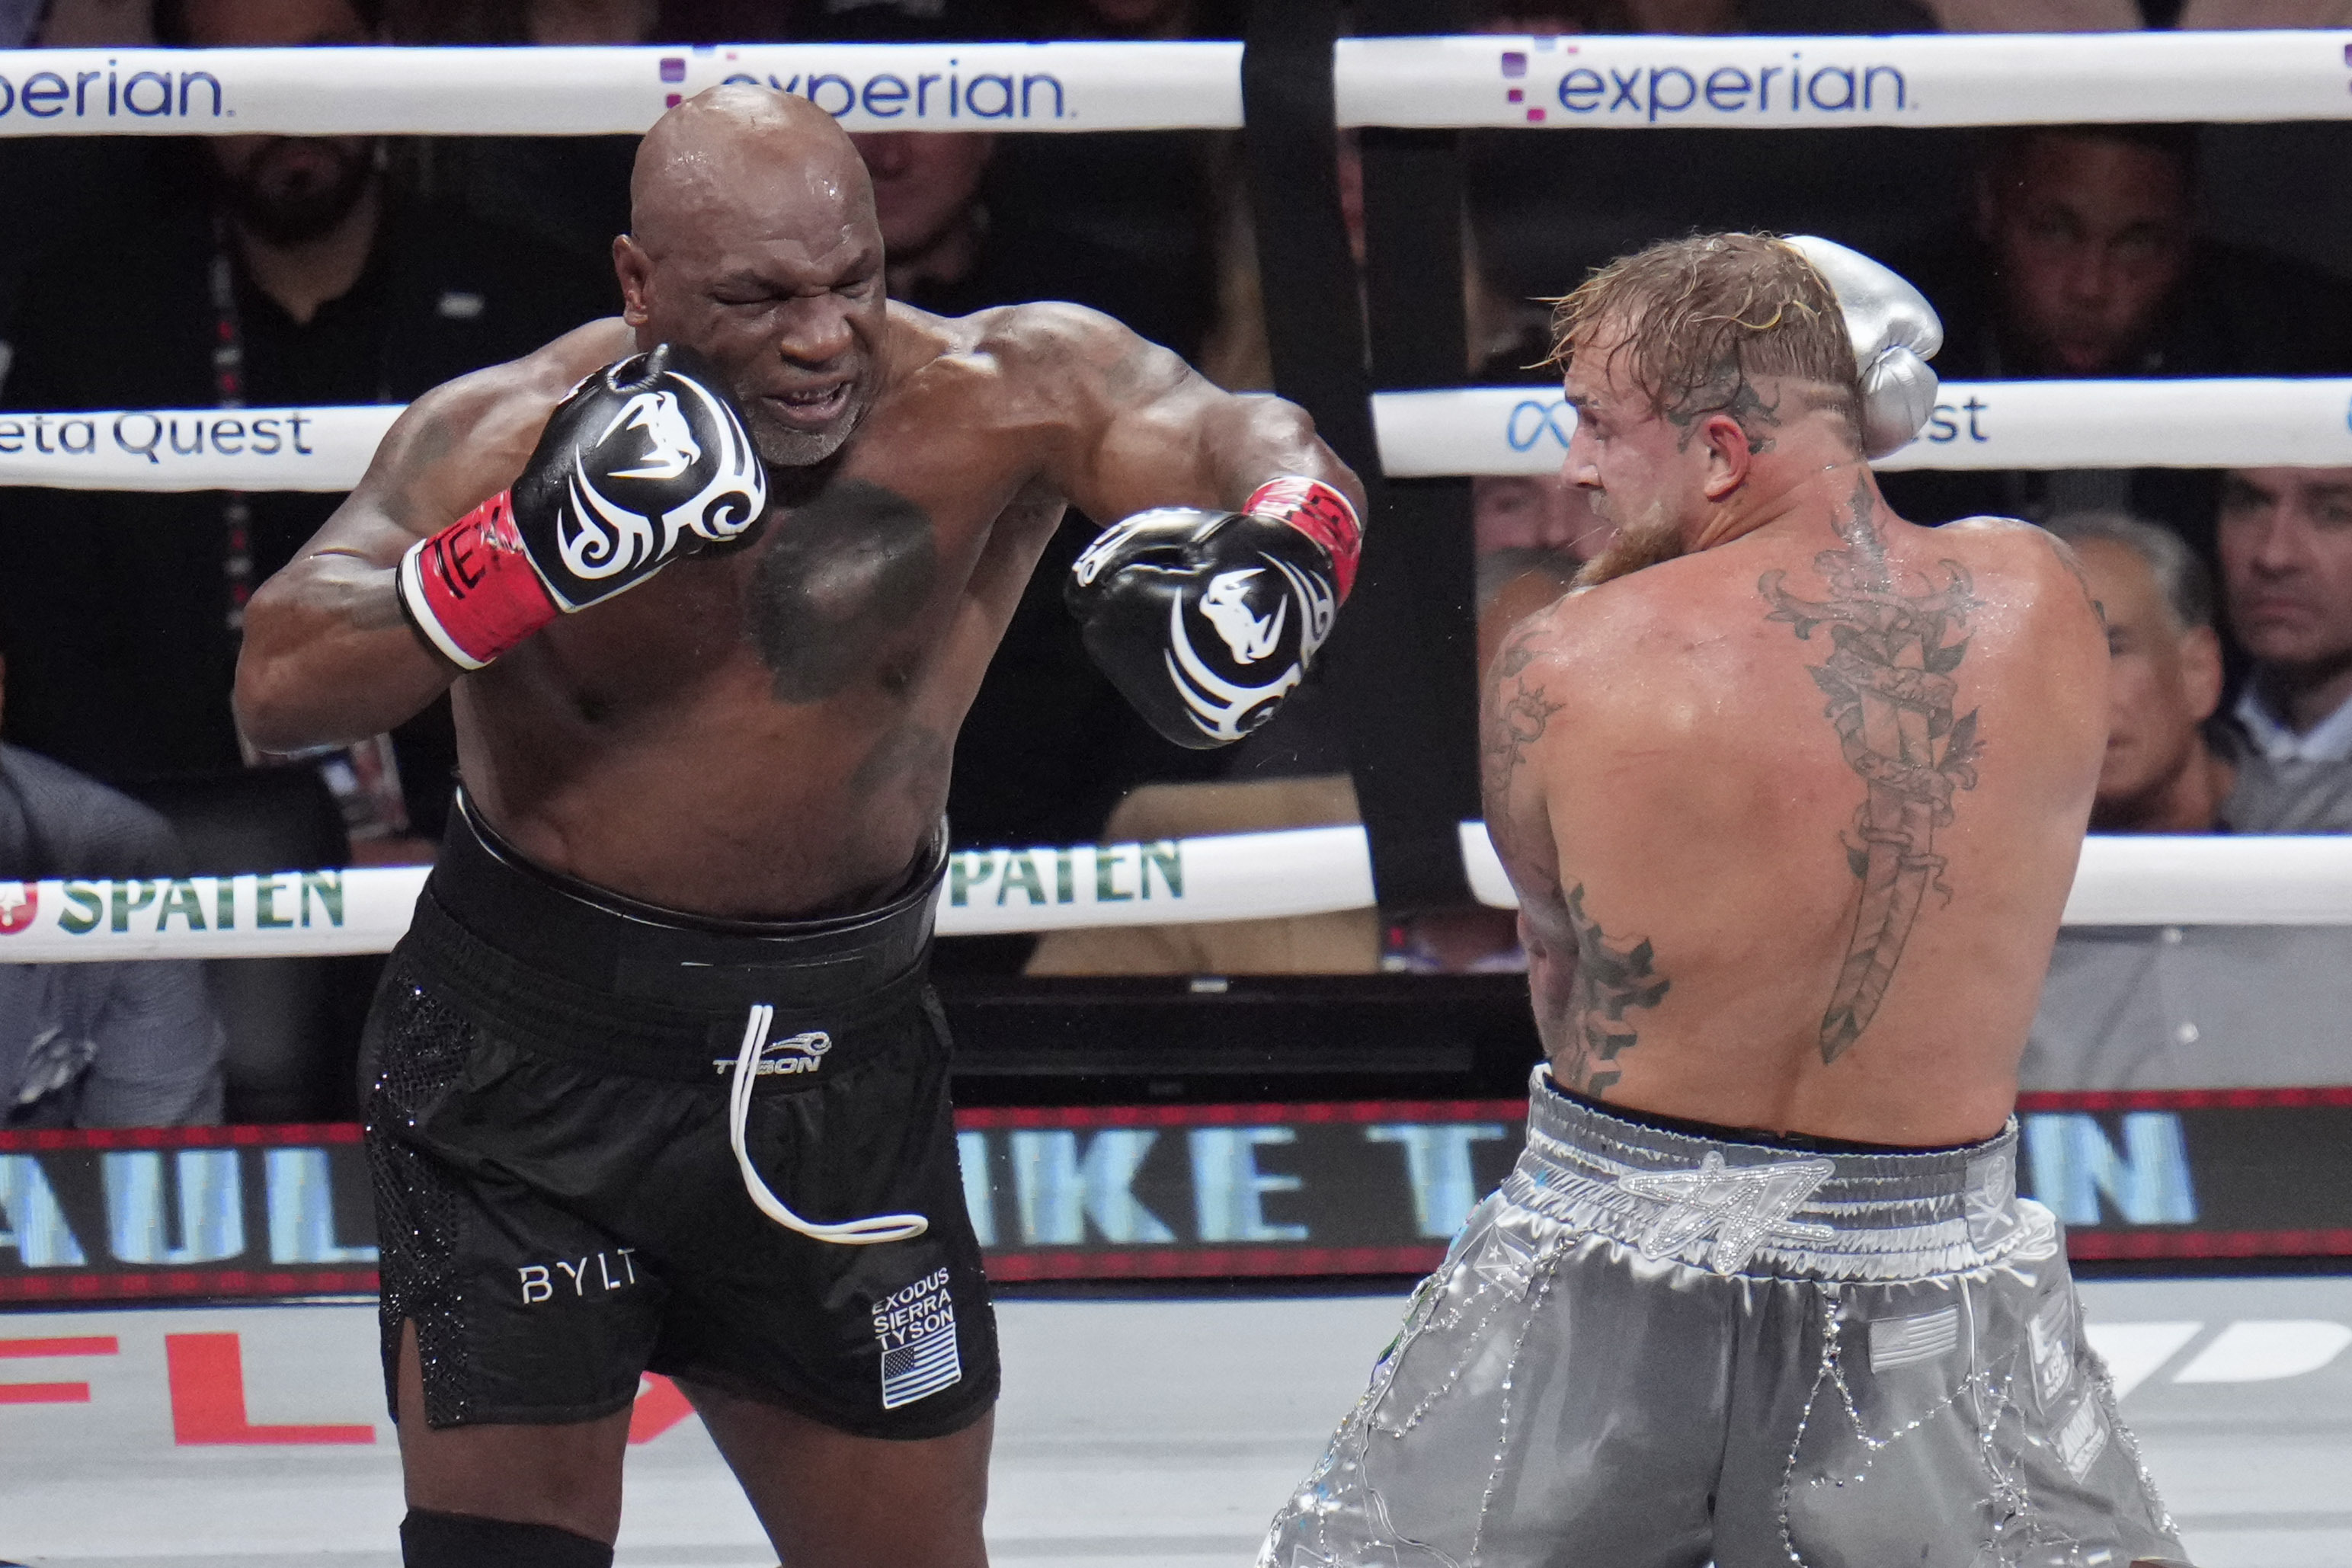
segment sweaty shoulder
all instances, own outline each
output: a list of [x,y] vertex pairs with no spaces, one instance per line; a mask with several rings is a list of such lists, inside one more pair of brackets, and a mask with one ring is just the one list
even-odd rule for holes
[[1000,367],[1007,381],[1027,393],[1083,402],[1105,395],[1120,398],[1179,384],[1192,374],[1180,356],[1144,339],[1116,319],[1092,309],[1063,302],[1044,301],[997,308],[965,319],[979,330],[978,347]]
[[410,408],[435,417],[492,421],[491,428],[471,432],[477,439],[498,439],[503,422],[513,417],[530,421],[533,441],[550,411],[588,374],[636,351],[634,332],[620,318],[606,318],[586,324],[520,358],[467,374],[426,392]]
[[1957,557],[1981,576],[2032,596],[2020,601],[2049,613],[2048,618],[2063,623],[2078,618],[2069,612],[2083,610],[2103,625],[2105,613],[2094,597],[2073,547],[2041,527],[2017,519],[1979,515],[1917,532],[1927,548]]
[[401,416],[381,443],[359,490],[388,518],[411,532],[430,533],[512,481],[527,460],[556,405],[588,374],[635,351],[635,333],[616,317],[583,325],[519,359],[469,373],[422,394]]
[[1112,317],[1085,307],[1061,302],[1035,302],[992,308],[960,318],[944,318],[893,304],[893,397],[929,402],[934,397],[956,402],[961,423],[996,429],[1028,431],[1050,447],[1065,439],[1087,440],[1116,410],[1167,397],[1195,377],[1181,357],[1143,339]]

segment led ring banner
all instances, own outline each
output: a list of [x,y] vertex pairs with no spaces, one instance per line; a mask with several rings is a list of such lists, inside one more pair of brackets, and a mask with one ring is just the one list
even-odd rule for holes
[[[995,1279],[1392,1275],[1429,1270],[1476,1202],[1507,1173],[1524,1136],[1524,1100],[966,1110],[956,1117],[963,1199]],[[0,1133],[0,1303],[368,1293],[375,1289],[377,1256],[365,1163],[356,1126],[295,1126]],[[2026,1095],[2020,1106],[2019,1187],[2065,1223],[2075,1258],[2352,1257],[2352,1089]],[[519,1269],[512,1287],[528,1299],[597,1287],[599,1271],[626,1264],[591,1257]]]

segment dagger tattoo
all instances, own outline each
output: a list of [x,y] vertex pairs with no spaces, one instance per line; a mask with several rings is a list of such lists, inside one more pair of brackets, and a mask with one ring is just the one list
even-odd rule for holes
[[1791,624],[1798,638],[1810,641],[1815,626],[1827,626],[1832,650],[1826,663],[1810,668],[1847,763],[1868,789],[1850,833],[1842,836],[1851,870],[1861,884],[1854,927],[1819,1035],[1823,1061],[1832,1064],[1856,1042],[1883,1001],[1927,890],[1952,895],[1940,878],[1947,862],[1933,852],[1934,831],[1953,822],[1953,792],[1975,788],[1980,748],[1977,710],[1953,718],[1958,689],[1952,674],[1967,653],[1966,616],[1979,605],[1966,568],[1949,560],[1938,562],[1945,582],[1921,594],[1899,591],[1873,520],[1874,501],[1866,489],[1858,485],[1849,514],[1834,525],[1846,548],[1816,554],[1813,564],[1831,590],[1823,602],[1788,594],[1780,570],[1759,580],[1759,591],[1773,608],[1766,619]]

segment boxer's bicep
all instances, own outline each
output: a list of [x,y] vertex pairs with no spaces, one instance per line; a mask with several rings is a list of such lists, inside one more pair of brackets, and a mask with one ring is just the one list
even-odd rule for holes
[[1267,479],[1294,474],[1324,480],[1340,489],[1361,514],[1364,498],[1356,478],[1316,436],[1311,419],[1296,405],[1269,395],[1228,394],[1192,370],[1179,356],[1141,338],[1108,318],[1060,306],[1053,321],[1066,378],[1068,432],[1048,475],[1073,506],[1104,523],[1156,507],[1238,508]]

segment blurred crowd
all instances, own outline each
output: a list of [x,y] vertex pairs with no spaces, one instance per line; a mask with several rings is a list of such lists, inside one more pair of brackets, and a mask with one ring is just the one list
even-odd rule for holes
[[[1463,137],[1465,379],[1542,382],[1549,300],[1616,253],[1696,227],[1826,234],[1885,258],[1919,282],[1945,318],[1947,378],[2352,375],[2352,141],[2343,124],[2037,127],[2005,131],[1477,132]],[[625,226],[632,137],[14,138],[0,146],[1,408],[36,410],[396,403],[616,309],[609,244]],[[298,551],[339,498],[299,493],[96,493],[0,490],[0,876],[142,877],[429,859],[446,815],[456,754],[446,703],[367,744],[289,759],[239,739],[227,701],[246,597]],[[2115,725],[2095,826],[2111,832],[2352,832],[2352,468],[1888,474],[1895,508],[1921,522],[1986,512],[2032,517],[2073,538],[2111,619]],[[894,297],[944,314],[1051,297],[1104,309],[1238,391],[1272,384],[1244,159],[1234,135],[1187,132],[1092,134],[881,133],[856,138],[873,175]],[[373,966],[268,963],[0,967],[0,1126],[205,1120],[303,1118],[341,1113],[351,1037]],[[960,846],[1061,843],[1354,821],[1358,805],[1343,762],[1309,742],[1183,753],[1153,737],[1091,668],[1060,605],[1060,575],[1100,521],[1072,517],[1036,576],[959,743],[950,816]],[[0,0],[0,47],[1237,37],[1246,7],[1222,0]],[[1490,31],[1824,34],[2352,26],[2352,0],[1468,0],[1427,7],[1435,26]],[[1038,973],[1508,970],[1519,961],[1509,917],[1470,909],[1389,922],[1361,915],[953,943],[942,964]],[[1558,479],[1486,479],[1471,487],[1480,650],[1561,592],[1607,533],[1580,494]],[[1338,147],[1343,216],[1360,265],[1365,250],[1360,152],[1350,133]],[[2157,961],[2140,953],[2066,1002],[2117,1028],[2098,998]]]

